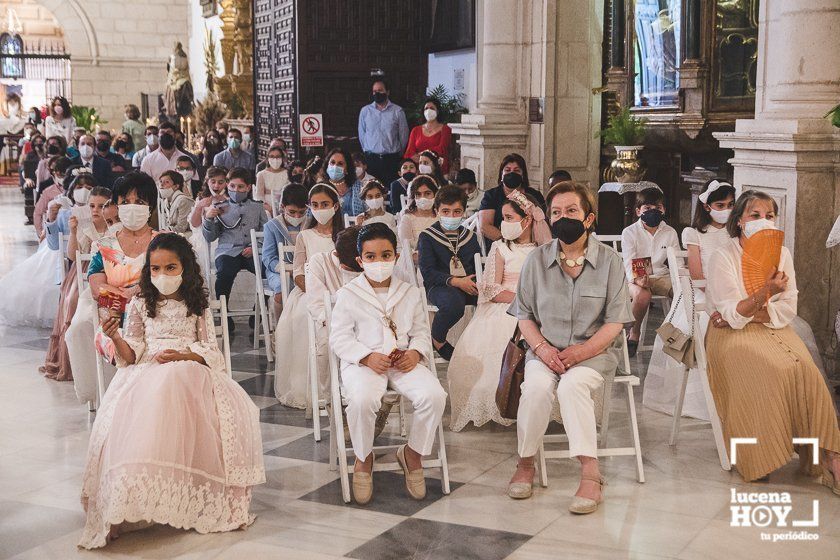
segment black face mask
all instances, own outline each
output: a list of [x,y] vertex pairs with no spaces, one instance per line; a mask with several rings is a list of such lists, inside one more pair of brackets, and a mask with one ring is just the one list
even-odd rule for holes
[[34,144],[33,147],[36,151],[41,152],[43,151],[44,147],[44,145],[42,144]]
[[388,98],[388,94],[384,92],[376,92],[373,94],[373,98],[377,104],[384,104],[387,100]]
[[101,141],[97,142],[96,147],[97,151],[101,153],[105,153],[109,151],[110,143],[106,140],[99,140]]
[[59,146],[53,144],[48,147],[47,152],[50,155],[55,155],[59,154],[60,150]]
[[649,227],[654,228],[658,226],[663,220],[664,214],[661,210],[655,209],[650,209],[642,213],[640,217],[644,224]]
[[502,181],[505,186],[511,189],[515,189],[520,187],[523,183],[523,177],[520,173],[516,172],[510,172],[502,176]]
[[412,172],[407,172],[402,175],[402,178],[408,183],[410,183],[416,176],[416,174]]
[[126,149],[127,147],[127,142],[123,140],[118,140],[116,143],[116,148],[119,149]]
[[577,241],[585,233],[586,229],[582,221],[565,217],[564,216],[551,224],[550,228],[553,237],[558,239],[565,244],[569,245]]
[[175,139],[173,135],[166,133],[168,134],[161,134],[159,138],[159,146],[165,150],[170,150],[175,147],[176,143]]
[[290,181],[293,183],[302,184],[304,179],[304,178],[303,174],[295,174],[290,177]]

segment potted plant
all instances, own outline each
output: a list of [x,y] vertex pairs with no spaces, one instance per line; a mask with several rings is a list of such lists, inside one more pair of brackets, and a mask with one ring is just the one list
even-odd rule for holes
[[102,120],[95,108],[78,105],[73,105],[71,109],[71,113],[76,122],[76,126],[84,128],[89,133],[93,133],[97,124],[101,125],[106,123],[109,121]]
[[616,151],[616,158],[610,166],[617,181],[623,183],[630,183],[639,182],[647,171],[639,157],[639,153],[644,147],[642,143],[645,136],[647,119],[634,117],[631,113],[629,107],[624,107],[616,114],[609,117],[607,127],[598,133],[606,144],[613,145]]
[[840,104],[839,104],[823,116],[826,118],[830,118],[833,126],[839,128],[840,128]]

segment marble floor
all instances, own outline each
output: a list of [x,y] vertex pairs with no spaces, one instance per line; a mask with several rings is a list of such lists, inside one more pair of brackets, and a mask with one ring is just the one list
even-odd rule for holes
[[[366,507],[342,504],[337,475],[328,468],[328,438],[315,444],[310,424],[301,412],[283,407],[272,397],[273,373],[264,357],[252,350],[247,324],[241,323],[233,336],[235,377],[260,408],[268,482],[254,490],[253,510],[258,520],[247,530],[209,536],[162,527],[127,534],[101,551],[78,551],[76,545],[85,519],[79,503],[79,490],[92,415],[76,400],[72,385],[45,380],[38,372],[46,346],[47,331],[0,327],[0,557],[40,560],[77,558],[222,559],[278,558],[289,559],[474,559],[545,560],[563,558],[590,559],[771,559],[800,557],[818,559],[840,558],[840,497],[798,474],[796,461],[772,475],[769,483],[743,484],[736,473],[721,471],[708,424],[685,419],[678,448],[668,446],[670,417],[641,407],[641,391],[636,395],[647,482],[637,483],[633,457],[604,459],[602,469],[607,479],[604,502],[595,514],[576,518],[566,510],[576,486],[576,467],[568,460],[549,462],[550,487],[536,489],[532,500],[512,501],[504,493],[515,464],[515,428],[487,427],[446,434],[453,493],[442,497],[439,480],[429,481],[429,497],[421,503],[409,500],[398,475],[377,472],[375,499]],[[791,528],[730,527],[730,490],[742,492],[790,492],[793,504],[791,519],[810,519],[812,499],[819,510],[819,526],[806,530],[818,540],[771,542],[792,532]],[[16,189],[0,187],[0,275],[36,249],[33,231],[22,226],[22,197]],[[629,441],[627,408],[615,392],[611,442]],[[647,355],[634,360],[634,370],[644,373]],[[396,437],[389,425],[386,437]]]

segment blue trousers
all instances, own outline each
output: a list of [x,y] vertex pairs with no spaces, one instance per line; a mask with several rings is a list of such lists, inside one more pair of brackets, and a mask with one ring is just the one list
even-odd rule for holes
[[228,305],[230,305],[230,294],[236,277],[242,269],[255,273],[254,263],[252,258],[241,255],[236,256],[224,255],[216,256],[215,262],[216,266],[216,280],[215,289],[217,298],[224,295],[228,301]]
[[466,305],[477,305],[477,296],[470,295],[457,288],[446,286],[436,286],[429,289],[427,293],[429,302],[439,308],[430,327],[433,339],[438,342],[445,342],[449,330],[463,317]]

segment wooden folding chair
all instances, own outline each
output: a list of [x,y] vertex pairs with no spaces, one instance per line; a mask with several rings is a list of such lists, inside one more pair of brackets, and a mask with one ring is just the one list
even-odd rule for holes
[[[328,344],[328,352],[331,384],[330,391],[331,412],[330,419],[330,464],[337,462],[341,484],[342,497],[345,503],[350,503],[351,497],[349,476],[353,471],[353,465],[348,463],[348,459],[354,462],[354,456],[352,448],[348,448],[344,438],[344,423],[342,413],[343,400],[341,390],[338,358]],[[440,468],[442,488],[444,495],[450,494],[450,483],[442,420],[438,427],[436,451],[437,458],[422,460],[423,468]],[[393,471],[402,472],[402,468],[397,461],[386,463],[377,460],[374,464],[373,471]],[[332,312],[332,302],[329,294],[325,294],[326,326],[329,334]],[[373,453],[394,451],[400,446],[396,445],[373,446]],[[430,360],[430,369],[437,378],[437,369],[434,360]],[[396,396],[397,392],[389,390],[385,395]]]

